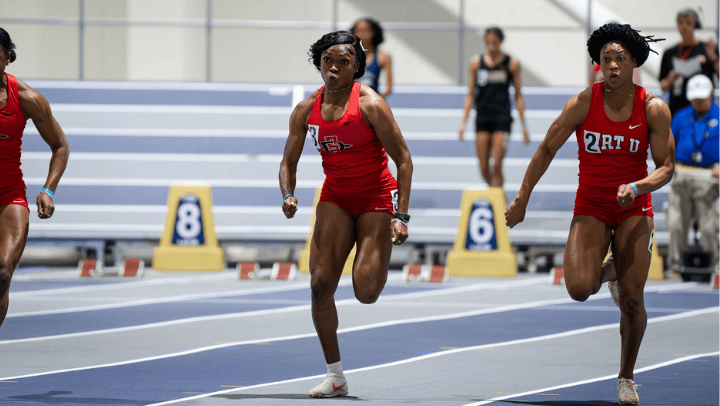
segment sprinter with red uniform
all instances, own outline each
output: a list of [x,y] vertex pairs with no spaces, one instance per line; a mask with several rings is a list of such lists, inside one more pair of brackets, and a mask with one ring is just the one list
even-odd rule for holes
[[[588,51],[593,60],[602,66],[604,81],[593,85],[570,99],[559,116],[552,124],[530,163],[517,196],[505,211],[507,225],[512,228],[523,220],[531,192],[550,164],[555,154],[575,131],[577,137],[579,152],[579,185],[564,260],[566,286],[572,298],[581,302],[598,292],[603,282],[609,281],[613,298],[620,308],[621,364],[617,386],[620,404],[638,404],[637,386],[633,380],[633,370],[647,321],[642,294],[650,266],[654,224],[650,192],[655,191],[670,181],[674,170],[674,142],[670,129],[670,111],[665,102],[641,87],[633,84],[633,69],[642,65],[647,59],[650,49],[648,43],[657,40],[642,36],[629,26],[610,23],[598,28],[588,40]],[[646,163],[648,146],[657,169],[648,175]],[[614,259],[603,264],[603,260],[611,245]]]
[[[309,53],[314,64],[321,74],[325,85],[297,105],[290,118],[290,127],[279,175],[280,188],[284,197],[282,209],[288,219],[296,213],[298,200],[293,195],[295,189],[297,166],[306,138],[310,137],[321,155],[326,178],[316,210],[316,218],[311,244],[310,257],[312,316],[326,361],[328,374],[322,382],[310,390],[310,397],[332,397],[348,395],[348,385],[343,373],[337,336],[338,319],[334,296],[346,261],[355,243],[357,248],[352,270],[353,286],[356,298],[363,303],[375,303],[386,283],[392,246],[402,244],[408,237],[407,224],[411,216],[407,215],[413,166],[409,151],[390,109],[384,99],[369,87],[353,81],[363,76],[365,69],[365,52],[358,37],[348,32],[340,31],[325,35],[312,46]],[[388,154],[397,166],[397,182],[388,171]]]
[[61,128],[52,115],[49,104],[45,98],[22,81],[5,72],[6,66],[16,59],[15,46],[7,32],[0,27],[0,107],[0,326],[4,320],[8,310],[9,288],[13,273],[20,259],[26,243],[29,224],[29,209],[23,175],[20,167],[22,138],[27,119],[32,119],[37,130],[52,150],[49,173],[43,188],[37,198],[38,216],[42,219],[50,218],[54,212],[53,195],[67,163],[69,152],[67,140]]
[[[386,152],[374,131],[363,119],[359,104],[361,84],[355,81],[352,86],[346,112],[340,119],[329,121],[322,119],[322,97],[316,97],[308,121],[308,132],[322,157],[324,173],[326,177],[320,200],[336,204],[355,217],[366,212],[381,212],[394,215],[396,210],[393,206],[393,200],[397,201],[397,182],[388,169],[388,159]],[[323,94],[324,86],[318,90],[318,94]]]

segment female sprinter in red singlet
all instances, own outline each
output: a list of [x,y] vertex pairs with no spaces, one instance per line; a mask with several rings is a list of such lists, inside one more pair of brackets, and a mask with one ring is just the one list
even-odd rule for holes
[[[642,36],[628,25],[606,24],[595,31],[588,41],[588,51],[593,60],[601,65],[604,79],[571,98],[560,115],[552,124],[530,163],[517,196],[505,211],[507,226],[512,227],[523,221],[531,192],[550,164],[555,154],[575,131],[579,148],[579,182],[564,260],[566,286],[572,299],[583,301],[598,291],[603,282],[610,281],[611,294],[621,310],[621,366],[618,379],[618,397],[621,404],[637,404],[639,400],[633,378],[633,370],[647,321],[642,294],[650,265],[654,226],[651,193],[671,181],[674,169],[674,140],[670,131],[671,113],[666,103],[642,87],[633,84],[633,69],[642,65],[647,59],[650,49],[648,43],[657,40]],[[648,175],[646,160],[649,146],[656,169]],[[603,265],[603,260],[611,245],[614,258]]]
[[7,32],[0,27],[0,44],[2,48],[0,55],[0,250],[0,326],[4,320],[8,310],[9,290],[12,275],[20,259],[26,243],[29,225],[29,210],[25,184],[20,166],[22,138],[27,119],[32,119],[40,134],[52,150],[49,173],[43,188],[37,198],[38,216],[42,219],[50,218],[54,212],[53,195],[66,166],[69,154],[69,148],[65,135],[52,115],[49,104],[45,98],[22,81],[5,72],[6,66],[16,59],[15,46]]
[[[363,303],[374,303],[378,298],[386,281],[392,246],[401,244],[407,239],[408,207],[413,168],[410,153],[389,107],[383,98],[370,88],[355,81],[365,73],[365,52],[358,37],[348,32],[339,31],[325,35],[312,46],[309,53],[312,61],[321,74],[325,85],[297,105],[290,118],[289,131],[279,175],[280,188],[284,197],[282,209],[288,219],[295,215],[298,201],[293,195],[296,183],[296,170],[306,137],[310,136],[321,155],[326,178],[316,210],[316,218],[311,244],[310,258],[312,315],[328,368],[328,376],[308,393],[313,397],[347,396],[348,386],[343,374],[337,335],[338,320],[334,296],[346,260],[356,242],[357,249],[352,271],[352,279],[356,298]],[[387,154],[392,158],[397,167],[397,182],[389,171]]]

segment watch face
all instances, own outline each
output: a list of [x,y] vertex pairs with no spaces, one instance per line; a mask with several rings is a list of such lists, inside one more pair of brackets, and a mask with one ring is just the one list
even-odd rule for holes
[[402,220],[406,222],[410,220],[410,216],[408,214],[404,213],[398,213],[394,216],[397,218]]

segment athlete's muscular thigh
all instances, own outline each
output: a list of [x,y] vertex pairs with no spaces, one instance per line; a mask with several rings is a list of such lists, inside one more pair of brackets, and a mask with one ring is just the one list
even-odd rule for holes
[[601,266],[610,244],[612,233],[610,226],[592,216],[578,215],[573,218],[570,229],[564,260],[564,271],[566,286],[571,297],[576,300],[584,301],[595,291],[601,279]]
[[316,219],[311,244],[310,255],[311,287],[329,285],[333,292],[341,275],[343,267],[355,241],[355,228],[353,218],[343,209],[333,203],[325,202],[319,202],[316,209]]
[[652,234],[654,226],[654,218],[647,216],[632,216],[621,223],[617,228],[613,237],[613,256],[621,293],[641,293],[646,282],[652,255]]
[[27,209],[20,205],[12,204],[5,206],[0,206],[0,272],[8,273],[7,277],[12,277],[12,272],[19,261],[26,243],[29,225],[29,215]]
[[353,268],[353,285],[357,299],[364,303],[372,303],[377,300],[386,282],[392,247],[390,228],[391,215],[387,213],[368,212],[360,215],[357,220],[357,249],[355,261]]

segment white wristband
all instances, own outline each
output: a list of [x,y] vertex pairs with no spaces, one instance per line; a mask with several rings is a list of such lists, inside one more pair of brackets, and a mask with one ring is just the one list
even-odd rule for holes
[[393,222],[399,222],[403,224],[407,229],[409,223],[399,218],[394,218],[390,221]]

